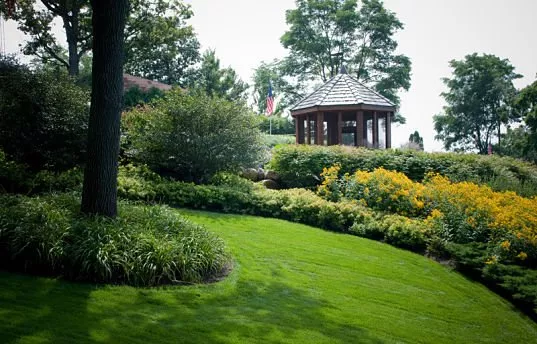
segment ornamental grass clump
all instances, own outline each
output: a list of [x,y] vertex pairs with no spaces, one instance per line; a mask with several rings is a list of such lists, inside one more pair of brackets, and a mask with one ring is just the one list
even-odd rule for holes
[[0,202],[4,205],[0,210],[0,254],[4,268],[49,275],[59,275],[69,279],[105,283],[121,283],[140,286],[180,283],[195,283],[215,279],[229,267],[230,257],[223,241],[200,226],[185,220],[169,207],[137,205],[125,202],[119,203],[119,216],[114,219],[97,216],[86,216],[79,214],[78,195],[65,194],[30,198],[22,196],[2,196]]

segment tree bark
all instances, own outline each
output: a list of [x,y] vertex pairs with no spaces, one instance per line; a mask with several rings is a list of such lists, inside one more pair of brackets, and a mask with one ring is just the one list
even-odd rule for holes
[[66,31],[66,35],[68,46],[68,64],[69,62],[68,72],[70,76],[77,76],[79,73],[79,60],[80,60],[78,52],[78,25],[79,17],[78,19],[79,12],[78,8],[73,10],[71,14],[63,15],[62,18],[64,23],[64,27]]
[[120,131],[120,120],[123,98],[123,68],[124,46],[124,30],[129,4],[128,0],[92,0],[93,51],[92,90],[88,135],[87,164],[85,169],[81,211],[88,214],[95,214],[113,217],[117,216],[117,182],[119,147]]

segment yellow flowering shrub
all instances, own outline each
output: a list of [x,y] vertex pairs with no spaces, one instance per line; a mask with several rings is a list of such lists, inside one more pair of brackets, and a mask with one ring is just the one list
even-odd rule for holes
[[357,171],[352,175],[346,175],[342,178],[337,178],[340,167],[337,165],[327,169],[323,173],[324,180],[317,193],[324,197],[336,195],[356,200],[372,208],[398,214],[404,216],[422,218],[429,228],[434,228],[439,236],[449,241],[460,243],[481,242],[496,245],[495,253],[501,258],[517,259],[521,261],[528,259],[537,259],[537,198],[524,198],[513,192],[495,192],[490,187],[469,182],[451,182],[448,178],[435,174],[429,174],[422,183],[412,181],[402,173],[379,168],[371,172]]

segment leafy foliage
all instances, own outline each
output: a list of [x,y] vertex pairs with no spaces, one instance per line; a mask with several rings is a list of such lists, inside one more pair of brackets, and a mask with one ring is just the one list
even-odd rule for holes
[[138,87],[134,86],[127,90],[124,94],[124,106],[126,110],[128,110],[137,106],[150,103],[154,99],[163,97],[164,92],[157,88],[153,87],[149,89],[149,90],[145,92]]
[[[131,0],[130,5],[130,12],[125,33],[125,71],[130,74],[172,84],[184,85],[190,67],[199,60],[199,43],[192,27],[185,23],[193,14],[189,6],[178,0],[167,1],[163,0]],[[19,29],[31,37],[22,50],[25,54],[37,56],[44,64],[55,63],[68,69],[71,76],[78,75],[80,61],[91,49],[93,39],[91,25],[92,12],[89,0],[66,1],[52,0],[19,0],[13,18],[19,23]],[[60,19],[64,27],[68,46],[66,52],[52,32],[54,19]]]
[[397,90],[410,88],[410,78],[411,62],[407,56],[394,54],[398,44],[393,38],[394,34],[404,27],[393,12],[386,9],[381,1],[377,0],[342,0],[296,0],[296,9],[288,10],[286,14],[286,20],[290,28],[281,38],[282,45],[290,51],[285,63],[285,73],[301,80],[312,80],[319,79],[326,81],[338,73],[342,65],[360,81],[373,87],[383,95],[398,104]]
[[482,156],[474,154],[444,153],[430,153],[406,150],[371,150],[360,148],[332,146],[328,147],[301,145],[276,146],[273,152],[270,168],[276,171],[280,177],[283,186],[290,187],[304,187],[313,188],[321,183],[320,175],[325,167],[329,167],[339,163],[341,167],[341,173],[351,173],[357,170],[372,171],[379,167],[404,173],[407,177],[414,181],[421,181],[427,173],[432,172],[447,176],[453,181],[470,181],[489,184],[499,191],[516,189],[521,195],[530,196],[537,194],[537,166],[509,157],[489,156]]
[[243,103],[235,103],[219,98],[209,96],[201,92],[185,92],[181,90],[174,90],[145,108],[135,109],[124,115],[124,126],[126,134],[126,154],[136,161],[145,163],[161,173],[186,181],[207,182],[211,176],[220,171],[232,171],[251,166],[261,159],[262,154],[260,133],[256,128],[256,120]]
[[193,15],[190,5],[184,3],[180,0],[169,1],[165,0],[132,0],[130,15],[127,20],[125,35],[125,72],[137,76],[170,84],[186,85],[189,74],[189,68],[199,61],[199,49],[200,45],[192,26],[186,23]]
[[294,123],[292,119],[275,115],[268,117],[265,116],[261,117],[260,130],[265,133],[270,133],[270,132],[274,135],[284,135],[295,134],[295,127]]
[[86,146],[89,96],[87,91],[75,85],[71,79],[63,75],[57,75],[44,71],[33,71],[11,59],[2,59],[0,63],[0,134],[0,147],[9,158],[26,165],[33,170],[45,169],[55,169],[59,170],[68,169],[78,165],[84,160]]
[[214,50],[209,50],[204,53],[202,59],[201,66],[190,75],[188,87],[193,89],[195,88],[203,90],[210,96],[215,96],[232,101],[246,101],[248,85],[240,79],[234,69],[230,67],[224,68],[220,68],[220,60],[217,58]]
[[70,279],[100,282],[109,282],[148,286],[166,283],[201,282],[218,276],[229,265],[229,255],[222,240],[198,226],[182,218],[168,208],[161,206],[142,206],[121,202],[119,218],[111,219],[98,216],[86,217],[78,214],[79,204],[76,195],[53,195],[44,197],[0,196],[3,206],[0,210],[0,253],[4,267],[27,271],[62,275]]
[[493,137],[498,137],[501,123],[508,123],[514,119],[511,106],[515,91],[513,80],[522,77],[514,72],[514,68],[507,59],[501,59],[493,55],[479,55],[475,53],[467,56],[461,61],[454,60],[450,61],[450,65],[453,69],[453,78],[444,78],[444,82],[450,91],[442,93],[448,105],[444,109],[444,114],[439,114],[434,116],[435,129],[437,134],[435,138],[444,142],[444,147],[448,150],[476,150],[481,154],[486,154]]
[[252,78],[253,84],[253,97],[256,108],[258,114],[265,114],[266,110],[266,102],[268,93],[269,81],[273,89],[273,95],[276,100],[273,115],[281,115],[285,108],[289,107],[306,95],[303,91],[303,86],[301,83],[297,84],[285,75],[285,61],[275,60],[269,63],[263,62],[254,70],[254,74]]

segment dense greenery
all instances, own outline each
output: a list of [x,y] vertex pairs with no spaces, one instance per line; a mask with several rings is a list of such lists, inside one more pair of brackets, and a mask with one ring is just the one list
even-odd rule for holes
[[333,233],[279,220],[242,216],[213,214],[180,210],[191,220],[201,224],[225,240],[236,260],[235,268],[229,277],[219,283],[175,288],[134,288],[123,286],[96,287],[91,285],[0,272],[0,313],[4,315],[0,325],[0,337],[7,342],[96,343],[122,342],[135,344],[180,342],[187,343],[386,343],[394,342],[447,344],[452,343],[533,343],[537,334],[537,326],[492,292],[443,266],[423,257],[372,241]]
[[153,87],[146,91],[141,90],[139,87],[135,86],[125,91],[124,96],[124,109],[128,110],[141,105],[150,103],[154,99],[163,97],[164,92],[157,88]]
[[113,219],[96,216],[86,217],[79,214],[80,203],[77,195],[55,195],[30,198],[22,196],[0,196],[0,252],[2,267],[16,270],[61,275],[69,279],[102,282],[114,282],[147,286],[166,283],[199,282],[214,278],[223,272],[229,263],[229,256],[222,241],[202,228],[187,221],[166,207],[133,205],[121,202],[118,217]]
[[[170,83],[183,83],[189,68],[199,60],[199,43],[193,30],[186,22],[193,15],[190,6],[179,0],[153,0],[149,1],[131,0],[125,31],[125,70],[131,74]],[[45,0],[26,0],[17,2],[12,18],[18,22],[18,28],[30,37],[23,48],[24,54],[36,56],[44,63],[52,63],[67,68],[71,76],[78,75],[80,61],[91,50],[93,41],[92,22],[92,10],[89,0],[69,1]],[[54,21],[59,19],[63,23],[67,45],[67,50],[60,44],[60,38],[55,36],[52,31]]]
[[324,167],[331,166],[337,163],[341,164],[341,173],[349,173],[359,170],[371,171],[378,167],[401,172],[414,181],[421,181],[428,172],[435,172],[448,177],[454,181],[471,181],[490,184],[495,190],[510,190],[515,191],[522,195],[531,196],[537,194],[537,169],[534,165],[511,158],[494,156],[482,156],[474,154],[440,153],[429,153],[404,150],[371,150],[360,148],[334,146],[330,147],[288,145],[276,147],[270,165],[280,175],[283,185],[289,187],[313,187],[321,183],[320,175]]
[[240,79],[234,69],[230,67],[224,68],[220,67],[220,60],[216,55],[215,50],[208,50],[203,54],[200,67],[194,70],[189,78],[187,86],[192,89],[200,89],[210,96],[217,96],[232,101],[245,101],[247,97],[246,92],[249,86]]
[[243,103],[231,102],[220,98],[208,96],[201,92],[186,92],[179,89],[168,92],[163,98],[154,102],[148,107],[135,109],[124,115],[124,125],[126,137],[124,148],[127,155],[135,161],[145,163],[160,173],[186,181],[205,182],[218,171],[237,171],[242,167],[254,166],[261,158],[262,153],[260,132],[256,129],[257,121],[256,116],[251,113]]
[[0,148],[9,158],[26,165],[32,170],[47,169],[54,169],[58,170],[67,169],[78,165],[84,161],[87,138],[87,126],[89,114],[89,95],[87,91],[75,85],[71,79],[64,75],[39,70],[33,71],[9,58],[0,58],[0,126]]
[[510,123],[517,115],[511,109],[516,90],[512,81],[523,76],[514,72],[514,68],[507,59],[501,59],[493,55],[479,55],[475,53],[467,56],[461,61],[454,60],[450,61],[450,65],[453,69],[453,77],[443,79],[448,91],[442,94],[447,103],[442,114],[435,115],[433,119],[437,133],[436,139],[443,141],[445,149],[460,151],[474,150],[481,154],[486,154],[493,137],[500,138],[500,125]]
[[282,45],[290,51],[284,63],[284,70],[287,75],[295,77],[300,81],[316,79],[326,81],[337,74],[344,64],[348,72],[356,77],[359,81],[372,87],[395,103],[399,101],[397,93],[400,89],[409,90],[411,63],[407,56],[396,54],[397,44],[393,35],[404,27],[394,13],[385,8],[381,0],[296,0],[296,9],[291,9],[286,12],[286,20],[289,28],[281,38]]
[[284,135],[295,134],[295,127],[294,122],[292,119],[275,115],[269,117],[265,116],[260,117],[261,121],[260,126],[260,130],[265,133],[271,133],[274,135]]

